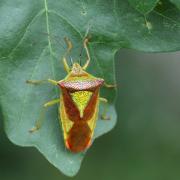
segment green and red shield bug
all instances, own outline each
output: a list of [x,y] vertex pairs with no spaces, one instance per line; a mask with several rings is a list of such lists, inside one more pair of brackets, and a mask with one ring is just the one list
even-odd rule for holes
[[[87,56],[87,62],[82,66],[78,63],[73,63],[71,68],[68,64],[66,58],[72,48],[72,44],[70,40],[66,38],[65,40],[68,46],[67,51],[63,57],[63,61],[64,67],[67,73],[67,75],[63,80],[57,81],[51,79],[39,81],[33,80],[28,80],[27,83],[35,84],[39,84],[44,82],[48,82],[59,87],[61,92],[60,98],[53,100],[48,102],[43,105],[44,109],[55,104],[59,103],[60,122],[62,126],[64,140],[66,148],[75,153],[81,152],[87,149],[91,145],[95,127],[96,127],[96,122],[98,118],[99,105],[99,101],[103,101],[103,102],[107,103],[107,99],[101,98],[99,94],[101,85],[105,85],[107,87],[116,87],[113,85],[107,85],[102,78],[98,78],[86,72],[86,70],[90,62],[90,56],[87,45],[88,41],[88,37],[84,39],[83,46],[85,48]],[[42,117],[36,123],[35,127],[29,130],[30,132],[34,132],[38,130],[41,126],[42,122]],[[102,119],[109,119],[106,115],[106,109],[102,115]]]

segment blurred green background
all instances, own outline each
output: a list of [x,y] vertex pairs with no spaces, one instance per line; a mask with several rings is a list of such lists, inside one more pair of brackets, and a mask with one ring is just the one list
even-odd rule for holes
[[[116,75],[118,87],[118,93],[116,107],[118,114],[118,123],[114,130],[95,141],[94,145],[90,148],[82,164],[80,171],[73,179],[75,180],[116,180],[120,179],[125,180],[180,180],[180,87],[180,52],[172,53],[154,54],[138,52],[131,50],[121,50],[116,57]],[[0,132],[0,180],[37,180],[41,179],[48,180],[65,180],[72,179],[64,176],[55,168],[34,148],[24,148],[13,145],[7,138],[2,129],[2,119],[1,117]]]

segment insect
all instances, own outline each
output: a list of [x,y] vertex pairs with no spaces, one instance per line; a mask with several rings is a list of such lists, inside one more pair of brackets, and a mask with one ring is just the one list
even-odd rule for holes
[[[86,72],[86,70],[90,62],[90,56],[87,45],[88,41],[88,37],[84,39],[83,46],[86,52],[87,58],[86,63],[82,66],[78,63],[73,63],[71,68],[68,64],[66,58],[72,48],[72,44],[70,40],[66,38],[65,40],[68,48],[63,58],[63,62],[67,75],[63,80],[57,81],[51,79],[39,81],[33,80],[28,80],[27,83],[35,84],[39,84],[44,82],[48,82],[54,85],[59,86],[61,93],[59,98],[48,102],[43,105],[44,109],[55,104],[59,103],[59,109],[60,119],[63,131],[63,135],[66,148],[75,153],[81,152],[87,149],[91,145],[93,137],[94,130],[96,126],[96,122],[98,117],[99,103],[101,101],[107,104],[107,99],[99,97],[100,86],[104,85],[107,87],[114,87],[114,85],[107,85],[102,78],[98,78]],[[30,129],[30,132],[34,132],[38,130],[41,126],[42,122],[41,117],[32,129]],[[110,119],[106,115],[106,107],[102,115],[102,119]]]

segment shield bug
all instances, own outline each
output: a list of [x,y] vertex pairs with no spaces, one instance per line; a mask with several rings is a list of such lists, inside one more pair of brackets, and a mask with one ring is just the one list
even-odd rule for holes
[[[107,87],[115,87],[112,85],[107,85],[102,78],[98,78],[86,72],[86,70],[90,62],[90,57],[87,45],[88,41],[88,37],[84,39],[83,46],[85,49],[87,55],[87,59],[86,63],[82,66],[78,63],[73,63],[71,68],[68,64],[66,58],[72,48],[72,44],[69,39],[66,38],[65,40],[67,44],[67,51],[63,57],[63,61],[64,67],[67,72],[67,76],[63,79],[59,81],[51,80],[51,79],[39,81],[33,80],[28,80],[27,83],[35,84],[39,84],[44,82],[48,82],[54,85],[59,86],[61,93],[59,98],[48,102],[43,105],[44,109],[48,107],[57,103],[60,103],[59,109],[60,119],[63,131],[64,140],[66,148],[75,153],[81,152],[87,149],[91,145],[93,136],[94,130],[96,126],[96,122],[98,117],[99,101],[103,101],[103,102],[107,103],[107,99],[99,97],[100,86],[104,85]],[[29,130],[33,132],[40,128],[42,123],[42,116],[36,123],[35,127]],[[106,115],[106,110],[104,110],[104,114],[102,115],[102,119],[109,119]]]

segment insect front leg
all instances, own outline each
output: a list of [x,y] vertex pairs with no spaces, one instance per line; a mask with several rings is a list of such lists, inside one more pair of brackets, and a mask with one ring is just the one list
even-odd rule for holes
[[101,119],[104,120],[110,120],[110,118],[111,117],[107,116],[107,112],[108,108],[107,106],[108,100],[105,98],[100,97],[99,100],[104,103],[104,107],[103,112],[101,115]]
[[70,72],[70,68],[67,62],[66,58],[69,54],[73,46],[72,45],[71,41],[66,37],[67,38],[64,38],[65,41],[67,45],[67,49],[63,57],[63,60],[64,68],[68,74]]
[[58,83],[59,82],[51,79],[46,79],[48,80],[27,80],[26,83],[35,85],[39,85],[45,83],[49,83],[53,85],[57,85]]
[[84,64],[83,68],[85,71],[86,69],[89,65],[90,61],[90,56],[89,51],[87,46],[88,40],[88,38],[85,38],[83,44],[84,47],[86,51],[87,57],[87,59],[85,65]]
[[43,109],[41,111],[40,115],[38,119],[35,123],[35,125],[31,130],[30,128],[29,132],[32,133],[40,129],[42,125],[44,118],[45,112],[47,108],[56,104],[60,102],[60,99],[56,99],[52,100],[48,102],[43,105]]

